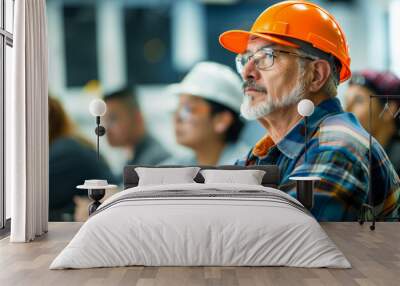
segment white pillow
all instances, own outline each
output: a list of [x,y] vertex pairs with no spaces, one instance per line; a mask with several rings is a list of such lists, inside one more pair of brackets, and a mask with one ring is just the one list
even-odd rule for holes
[[191,183],[195,183],[194,179],[201,168],[197,167],[193,167],[171,168],[154,168],[140,167],[136,167],[135,170],[138,175],[139,179],[138,186],[154,185],[177,184]]
[[261,185],[264,176],[266,172],[262,170],[225,170],[208,169],[200,171],[200,172],[204,178],[206,183],[227,183],[242,184],[257,185]]

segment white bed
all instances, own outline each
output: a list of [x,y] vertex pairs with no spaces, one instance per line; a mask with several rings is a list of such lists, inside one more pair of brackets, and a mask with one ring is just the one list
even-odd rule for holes
[[103,203],[95,214],[86,222],[68,245],[51,264],[50,269],[107,267],[135,265],[158,266],[275,266],[350,268],[350,263],[322,229],[318,223],[300,203],[285,193],[273,188],[253,185],[225,184],[209,184],[190,183],[152,186],[141,186],[130,188],[111,197]]

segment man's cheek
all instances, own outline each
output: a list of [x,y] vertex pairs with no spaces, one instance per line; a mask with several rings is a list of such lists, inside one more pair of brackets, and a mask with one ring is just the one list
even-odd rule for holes
[[116,136],[120,137],[119,138],[123,137],[126,132],[126,130],[123,130],[125,129],[121,127],[123,126],[116,126],[115,131]]
[[119,138],[121,134],[120,128],[115,126],[113,126],[113,127],[106,130],[106,132],[110,137],[115,138]]

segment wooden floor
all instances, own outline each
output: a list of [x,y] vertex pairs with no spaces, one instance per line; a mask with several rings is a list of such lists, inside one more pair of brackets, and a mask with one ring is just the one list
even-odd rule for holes
[[74,235],[80,227],[82,223],[50,223],[48,234],[39,239],[27,244],[10,244],[8,237],[0,241],[0,286],[35,285],[69,286],[82,285],[134,285],[141,286],[164,285],[168,286],[191,285],[225,285],[229,286],[240,285],[258,286],[267,285],[400,285],[400,223],[378,223],[375,232],[370,231],[367,225],[360,226],[356,223],[326,223],[322,224],[329,235],[343,252],[352,264],[353,268],[348,270],[328,269],[311,269],[280,267],[132,267],[77,270],[48,270],[50,263]]

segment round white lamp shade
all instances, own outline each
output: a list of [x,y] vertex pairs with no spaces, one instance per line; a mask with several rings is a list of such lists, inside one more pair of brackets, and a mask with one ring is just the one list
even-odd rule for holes
[[297,109],[299,114],[304,117],[312,115],[314,111],[314,105],[312,101],[308,99],[302,99],[298,104]]
[[89,109],[90,113],[94,116],[102,116],[106,113],[107,107],[106,109],[106,104],[103,100],[99,99],[95,99],[90,102]]

